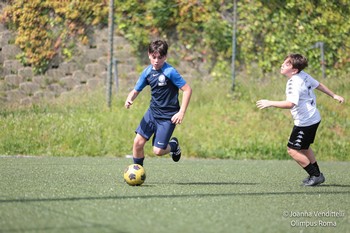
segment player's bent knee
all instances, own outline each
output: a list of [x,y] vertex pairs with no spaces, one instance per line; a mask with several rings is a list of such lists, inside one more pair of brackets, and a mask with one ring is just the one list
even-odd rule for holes
[[164,155],[164,150],[160,148],[154,147],[153,148],[153,153],[158,156],[160,156]]
[[293,157],[294,157],[294,156],[297,151],[294,149],[287,147],[287,151],[290,156]]

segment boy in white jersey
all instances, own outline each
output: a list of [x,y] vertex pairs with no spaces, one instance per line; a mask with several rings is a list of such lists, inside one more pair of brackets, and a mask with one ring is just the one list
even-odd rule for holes
[[314,186],[323,183],[325,179],[324,175],[321,173],[313,151],[310,146],[314,141],[314,140],[318,126],[321,120],[320,114],[316,106],[316,97],[313,91],[315,89],[319,90],[341,103],[344,103],[344,98],[335,94],[328,88],[324,84],[320,83],[302,70],[308,65],[307,59],[303,56],[299,54],[290,54],[285,59],[281,67],[280,73],[286,76],[288,80],[286,87],[286,100],[282,101],[259,100],[256,104],[258,108],[262,109],[270,107],[274,107],[286,109],[290,109],[294,120],[294,126],[288,142],[288,154],[310,175],[302,181],[304,186]]

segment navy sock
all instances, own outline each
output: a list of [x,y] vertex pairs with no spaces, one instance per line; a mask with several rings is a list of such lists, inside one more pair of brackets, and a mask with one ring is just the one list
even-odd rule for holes
[[177,144],[174,142],[170,142],[169,145],[171,149],[170,150],[171,152],[175,152],[177,148]]
[[310,163],[310,164],[305,167],[304,168],[309,175],[312,176],[316,176],[316,177],[320,176],[320,173],[314,165]]
[[139,164],[139,165],[143,166],[143,164],[144,158],[135,158],[134,156],[133,160],[135,164]]
[[318,165],[316,161],[315,163],[312,164],[317,170],[320,174],[320,170]]

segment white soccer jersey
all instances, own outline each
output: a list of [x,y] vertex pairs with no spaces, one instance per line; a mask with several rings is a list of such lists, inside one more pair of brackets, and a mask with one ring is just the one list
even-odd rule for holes
[[286,87],[286,99],[296,105],[291,109],[291,113],[293,117],[295,125],[303,127],[312,125],[320,122],[321,118],[320,114],[316,106],[316,97],[313,90],[319,86],[319,82],[310,76],[310,75],[303,71],[302,71],[297,74],[292,76],[288,81]]

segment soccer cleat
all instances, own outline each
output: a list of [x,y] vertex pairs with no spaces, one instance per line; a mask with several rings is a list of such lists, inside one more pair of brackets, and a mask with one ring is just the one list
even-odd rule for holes
[[306,177],[306,178],[302,180],[302,184],[305,184],[307,181],[308,183],[308,181],[310,178],[310,176]]
[[310,176],[310,177],[304,184],[304,186],[315,186],[320,184],[324,182],[325,182],[325,178],[322,173],[319,174],[321,175],[317,177],[315,176]]
[[177,146],[175,151],[174,152],[170,152],[170,156],[171,155],[174,162],[178,162],[180,160],[181,156],[181,151],[178,140],[176,137],[174,137],[168,142],[171,143],[176,143]]

